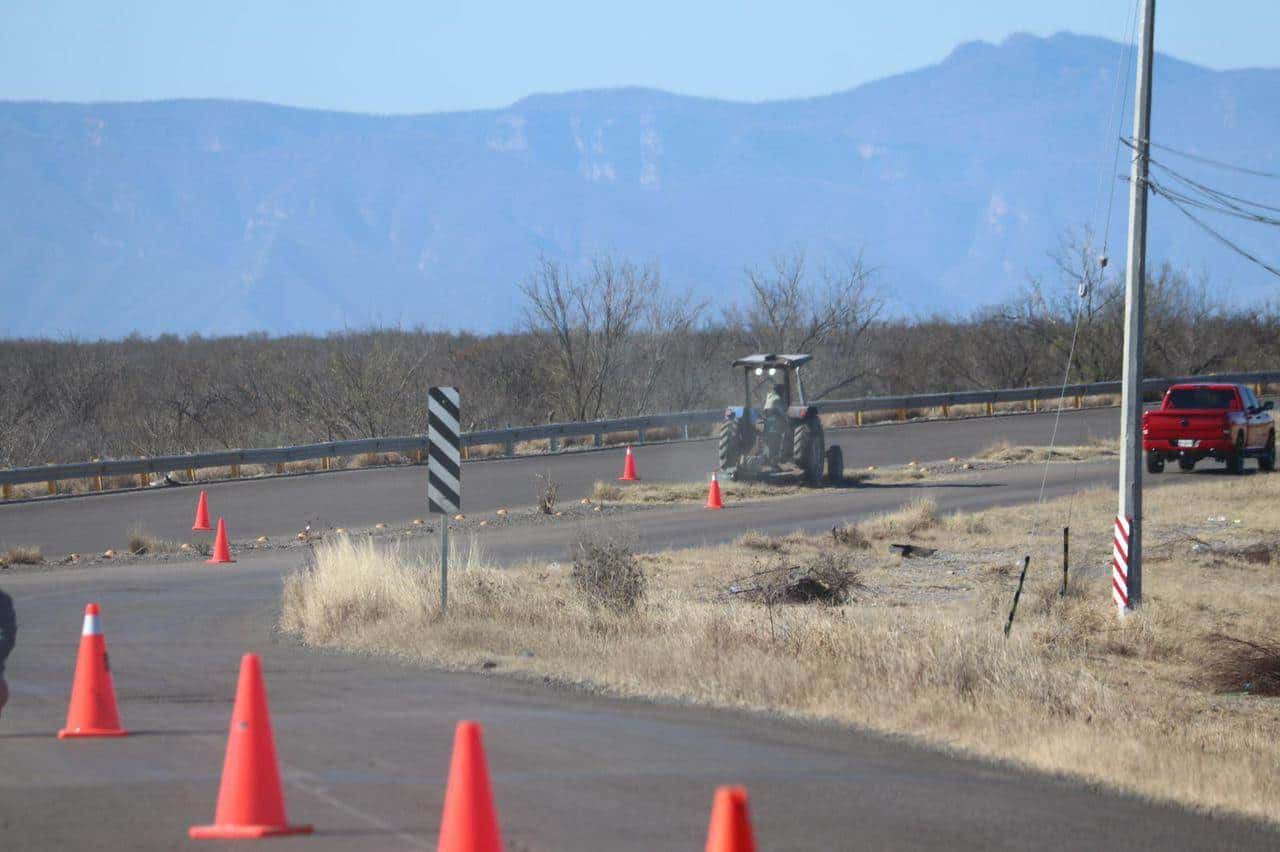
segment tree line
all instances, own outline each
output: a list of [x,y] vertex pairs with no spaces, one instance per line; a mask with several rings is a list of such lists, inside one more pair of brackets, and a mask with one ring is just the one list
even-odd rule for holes
[[[1063,242],[1053,280],[1032,280],[1014,298],[966,314],[903,318],[886,312],[883,284],[861,257],[820,265],[796,251],[744,273],[741,301],[725,309],[710,306],[664,286],[657,266],[602,256],[583,269],[543,259],[520,286],[526,314],[516,330],[485,335],[378,327],[319,336],[135,337],[114,341],[0,340],[0,467],[424,433],[426,386],[456,384],[463,393],[465,427],[475,429],[719,407],[737,401],[742,391],[728,363],[749,352],[812,352],[816,358],[805,374],[811,399],[1062,383],[1071,353],[1070,382],[1118,379],[1122,357],[1123,281],[1092,258],[1085,240]],[[1148,283],[1146,374],[1167,376],[1269,368],[1280,362],[1280,307],[1235,308],[1221,301],[1207,282],[1166,266],[1155,270]]]

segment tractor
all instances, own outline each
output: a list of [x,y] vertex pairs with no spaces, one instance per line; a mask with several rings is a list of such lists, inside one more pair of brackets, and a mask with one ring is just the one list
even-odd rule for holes
[[[755,354],[734,360],[733,367],[744,369],[744,405],[727,407],[720,429],[718,448],[719,468],[735,480],[768,480],[797,469],[807,484],[815,486],[822,484],[825,466],[827,482],[840,485],[843,474],[843,457],[839,446],[827,447],[817,407],[805,402],[800,368],[813,358],[807,354]],[[757,408],[752,405],[753,395],[766,394],[764,406]]]

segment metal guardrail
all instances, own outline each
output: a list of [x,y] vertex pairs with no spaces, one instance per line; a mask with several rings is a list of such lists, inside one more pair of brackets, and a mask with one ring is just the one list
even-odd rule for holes
[[[280,465],[291,462],[321,459],[328,459],[376,453],[421,453],[427,450],[426,435],[336,441],[276,448],[242,449],[131,459],[107,460],[0,470],[0,486],[5,486],[5,497],[11,485],[46,482],[71,479],[90,479],[231,466],[235,477],[239,466],[249,464]],[[724,408],[659,415],[476,431],[462,434],[463,447],[502,446],[505,456],[514,456],[517,443],[547,439],[550,452],[558,452],[562,439],[591,436],[594,446],[602,446],[606,435],[629,432],[638,432],[639,443],[644,443],[647,430],[677,428],[683,430],[682,440],[689,440],[689,427],[717,423],[723,418]],[[1059,386],[966,391],[818,401],[822,414],[896,411],[903,420],[910,409],[942,409],[946,415],[951,406],[985,404],[990,415],[995,404],[1058,399],[1064,389]],[[1211,381],[1258,385],[1280,382],[1280,372],[1267,371],[1144,380],[1143,392],[1159,394],[1173,384]],[[1064,396],[1078,401],[1084,397],[1120,393],[1120,381],[1067,385]]]

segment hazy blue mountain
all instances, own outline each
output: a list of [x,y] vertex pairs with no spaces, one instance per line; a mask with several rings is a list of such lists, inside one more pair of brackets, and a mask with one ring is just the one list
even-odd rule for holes
[[[534,96],[498,111],[380,117],[221,101],[102,104],[0,103],[0,334],[103,336],[160,332],[313,331],[381,323],[488,329],[508,325],[520,312],[514,288],[540,253],[575,262],[601,250],[659,263],[667,281],[722,303],[741,294],[742,269],[782,250],[804,246],[815,259],[864,251],[900,311],[961,310],[1003,297],[1041,270],[1063,227],[1102,219],[1096,200],[1113,167],[1108,135],[1118,70],[1124,47],[1104,40],[1062,34],[963,45],[937,65],[819,98],[745,105],[630,88]],[[1162,56],[1157,61],[1154,138],[1171,146],[1280,172],[1280,70],[1212,71]],[[1241,302],[1270,296],[1276,280],[1232,255],[1159,199],[1153,200],[1152,245],[1155,257],[1205,271]],[[1275,202],[1280,184],[1169,158],[1170,162],[1229,190]],[[1280,260],[1273,234],[1226,222],[1224,227],[1274,262]],[[1122,262],[1127,197],[1123,185],[1116,194],[1111,256]]]

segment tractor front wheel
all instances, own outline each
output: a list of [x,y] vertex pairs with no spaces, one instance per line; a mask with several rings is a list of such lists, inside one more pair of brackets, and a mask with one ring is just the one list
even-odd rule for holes
[[720,470],[727,471],[735,469],[741,460],[742,452],[740,445],[738,424],[736,419],[726,419],[721,423],[718,446],[718,457]]
[[814,486],[821,484],[826,460],[825,439],[821,423],[816,418],[808,419],[796,426],[793,435],[793,461],[803,472],[807,484]]

